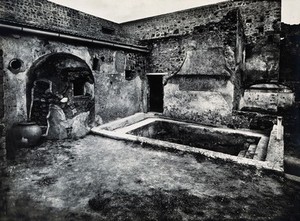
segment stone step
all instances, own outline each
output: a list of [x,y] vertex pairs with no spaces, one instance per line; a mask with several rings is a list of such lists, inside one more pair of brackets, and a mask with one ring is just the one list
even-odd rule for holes
[[241,150],[238,155],[238,157],[245,157],[245,155],[247,151],[248,150]]
[[255,160],[259,160],[261,161],[265,160],[266,155],[267,151],[267,147],[269,142],[269,138],[265,136],[266,137],[262,137],[257,146],[253,159]]
[[248,149],[245,155],[245,157],[249,159],[253,159],[253,158],[255,154],[256,148],[257,150],[257,145],[253,144],[251,144]]

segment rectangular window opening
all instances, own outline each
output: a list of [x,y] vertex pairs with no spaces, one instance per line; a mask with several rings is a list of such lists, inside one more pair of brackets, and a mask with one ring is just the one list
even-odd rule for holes
[[102,32],[105,34],[114,35],[115,33],[115,29],[108,27],[102,27]]
[[79,96],[84,95],[84,86],[85,82],[81,79],[75,79],[77,80],[73,81],[73,92],[74,96]]
[[93,59],[93,64],[92,69],[94,70],[98,70],[99,63],[99,59],[95,57]]

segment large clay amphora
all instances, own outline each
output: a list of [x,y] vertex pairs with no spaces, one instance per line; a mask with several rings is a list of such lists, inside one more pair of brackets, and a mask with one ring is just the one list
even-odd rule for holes
[[12,140],[12,142],[15,148],[25,148],[32,147],[36,145],[37,145],[40,140],[42,135],[42,131],[40,127],[34,122],[19,122],[21,123],[14,124],[11,129],[9,133]]

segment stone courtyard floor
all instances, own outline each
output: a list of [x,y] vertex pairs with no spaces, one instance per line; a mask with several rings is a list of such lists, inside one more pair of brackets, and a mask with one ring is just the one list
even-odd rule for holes
[[0,179],[10,187],[1,193],[2,197],[6,195],[6,208],[0,208],[0,221],[28,220],[51,221],[62,220],[197,220],[300,220],[300,185],[271,174],[268,174],[234,164],[208,160],[179,152],[173,153],[158,150],[139,144],[120,141],[90,135],[82,139],[74,141],[48,141],[32,149],[20,149],[15,162],[9,162],[8,176]]

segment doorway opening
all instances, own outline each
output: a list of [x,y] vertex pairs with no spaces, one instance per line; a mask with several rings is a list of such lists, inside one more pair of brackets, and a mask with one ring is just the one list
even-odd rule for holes
[[163,75],[165,74],[152,74],[154,75],[148,74],[149,90],[150,90],[149,101],[149,110],[152,112],[158,112],[162,113],[163,111],[163,99],[164,95],[163,80]]

